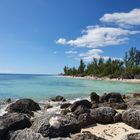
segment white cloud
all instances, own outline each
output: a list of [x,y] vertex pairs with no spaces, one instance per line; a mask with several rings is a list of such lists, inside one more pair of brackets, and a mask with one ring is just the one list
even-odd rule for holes
[[117,24],[121,26],[128,25],[140,25],[140,9],[133,9],[133,10],[127,13],[116,13],[118,12],[110,14],[105,14],[102,18],[101,16],[100,21],[104,22],[108,22],[109,24],[109,22]]
[[71,50],[69,51],[64,52],[67,54],[77,54],[77,51]]
[[119,28],[111,27],[106,27],[94,26],[90,26],[92,27],[88,27],[86,30],[82,31],[83,34],[79,37],[73,40],[67,40],[63,38],[58,39],[57,43],[60,44],[65,45],[69,45],[77,47],[96,48],[97,48],[101,47],[117,45],[126,43],[129,39],[129,35],[133,35],[139,33],[140,33],[139,31],[133,31]]
[[[105,60],[109,59],[110,57],[108,56],[101,56],[102,53],[105,53],[100,49],[90,49],[92,50],[88,50],[87,52],[79,54],[79,58],[80,57],[85,61],[89,62],[93,60],[93,58],[99,59],[102,58]],[[121,58],[113,57],[110,58],[115,59],[123,60]]]
[[65,45],[66,43],[66,39],[62,38],[59,39],[55,42],[58,44],[60,44]]

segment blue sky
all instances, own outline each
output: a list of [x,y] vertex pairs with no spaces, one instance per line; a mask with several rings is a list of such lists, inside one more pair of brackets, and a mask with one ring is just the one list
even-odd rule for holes
[[12,0],[1,0],[0,3],[0,72],[3,73],[58,73],[62,72],[65,65],[72,66],[77,66],[79,63],[79,59],[84,59],[86,63],[90,62],[93,57],[97,58],[102,57],[106,59],[109,57],[120,59],[124,57],[124,53],[131,47],[136,47],[140,49],[140,0],[68,0]]

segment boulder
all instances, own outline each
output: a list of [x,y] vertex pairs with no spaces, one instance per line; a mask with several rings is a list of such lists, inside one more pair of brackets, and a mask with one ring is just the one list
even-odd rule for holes
[[32,111],[34,111],[41,110],[41,109],[38,103],[35,102],[31,99],[19,99],[21,100],[17,100],[16,102],[9,105],[6,110],[11,113],[14,112],[22,113],[26,113],[32,115],[33,115]]
[[98,103],[99,101],[100,96],[98,95],[94,92],[93,91],[90,95],[90,99],[92,103],[93,102]]
[[70,107],[71,103],[65,103],[61,105],[60,106],[61,109],[68,108]]
[[110,107],[114,108],[115,109],[120,109],[124,110],[127,109],[127,104],[123,102],[119,102],[121,103],[110,103]]
[[72,136],[72,140],[106,140],[103,138],[97,137],[96,135],[89,133],[91,132],[85,131],[87,132],[81,132],[83,133],[76,134]]
[[74,115],[79,116],[81,114],[85,113],[89,113],[91,111],[89,109],[82,105],[79,105],[73,112]]
[[27,128],[29,129],[25,128],[27,129],[19,130],[18,130],[14,132],[11,131],[8,135],[7,138],[7,140],[49,140],[49,138],[44,138],[41,134],[37,133],[36,133],[31,129]]
[[56,116],[51,116],[43,118],[42,117],[42,121],[40,117],[37,121],[34,121],[32,128],[33,130],[34,128],[35,132],[41,133],[44,137],[56,138],[57,137],[68,137],[72,132],[72,134],[77,133],[81,131],[81,128],[79,122],[74,117],[66,115],[54,115]]
[[49,100],[56,102],[61,102],[59,101],[64,102],[67,100],[62,96],[55,96],[57,97],[53,97]]
[[19,129],[23,129],[27,127],[30,127],[31,125],[30,119],[28,115],[20,113],[9,113],[7,114],[3,115],[5,116],[0,116],[0,139],[3,139],[8,132],[11,131],[15,131]]
[[98,107],[100,108],[92,109],[91,108],[91,113],[90,114],[93,119],[98,123],[105,124],[113,123],[113,121],[114,123],[113,118],[117,112],[112,108],[110,107]]
[[129,134],[127,135],[123,138],[120,140],[140,140],[140,133],[131,133],[133,134]]
[[136,129],[140,129],[140,110],[133,109],[129,109],[125,111],[124,111],[122,115],[122,118],[123,122],[132,127]]
[[133,98],[131,99],[127,102],[128,109],[129,108],[137,108],[138,109],[139,108],[140,110],[140,99]]
[[86,108],[91,108],[92,105],[91,102],[90,102],[87,100],[79,100],[81,101],[77,101],[73,103],[70,107],[70,109],[73,113],[75,111],[78,106],[84,106]]
[[120,113],[116,113],[114,117],[113,118],[114,123],[122,122],[122,114]]
[[106,94],[105,94],[101,97],[101,101],[104,102],[115,103],[120,102],[124,102],[124,99],[123,101],[122,97],[120,93],[112,93],[114,92]]
[[89,113],[85,113],[80,115],[79,114],[78,120],[80,124],[81,127],[84,128],[88,126],[96,123],[97,122],[93,119]]

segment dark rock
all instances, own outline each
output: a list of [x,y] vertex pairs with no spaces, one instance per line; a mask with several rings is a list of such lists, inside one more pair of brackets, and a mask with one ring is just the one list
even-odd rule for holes
[[119,103],[110,103],[110,107],[114,108],[115,109],[123,109],[123,110],[127,109],[127,104],[123,102]]
[[49,100],[56,102],[61,102],[59,101],[65,102],[67,100],[62,96],[55,96],[57,97],[53,97]]
[[106,140],[103,138],[97,137],[97,136],[90,133],[90,132],[87,131],[79,134],[76,134],[72,136],[72,140]]
[[140,109],[140,99],[136,99],[134,98],[132,99],[131,99],[127,102],[128,108],[138,108],[139,107]]
[[62,109],[70,107],[71,103],[65,103],[61,105],[60,108]]
[[85,113],[89,113],[91,111],[89,109],[82,105],[79,105],[73,112],[73,114],[79,116],[81,114]]
[[115,123],[120,122],[122,122],[122,114],[120,113],[116,113],[114,117],[113,118],[113,119]]
[[99,106],[99,104],[97,103],[93,103],[91,107],[92,109],[100,107]]
[[98,103],[99,101],[99,97],[100,99],[99,95],[98,95],[94,92],[93,91],[90,95],[90,100],[93,102]]
[[46,110],[53,107],[53,106],[49,104],[45,104],[44,109]]
[[7,113],[9,114],[5,114],[5,115],[0,117],[0,140],[4,140],[3,139],[8,132],[13,130],[14,131],[18,130],[19,129],[23,129],[27,127],[30,127],[31,125],[30,119],[28,115],[20,113]]
[[125,111],[124,111],[122,115],[122,118],[123,122],[136,129],[140,129],[140,110],[133,109],[129,109]]
[[122,140],[140,140],[140,133],[131,133],[133,134],[129,134],[125,136]]
[[80,124],[81,127],[84,128],[88,126],[96,123],[97,122],[93,119],[89,113],[85,113],[80,115],[79,114],[78,120]]
[[62,109],[64,110],[61,110],[60,114],[63,115],[67,115],[67,113],[71,112],[67,109]]
[[82,105],[83,106],[86,108],[91,108],[92,105],[91,102],[90,102],[87,100],[79,100],[81,101],[77,101],[73,103],[70,107],[70,109],[73,113],[77,107]]
[[91,113],[90,113],[93,119],[98,123],[106,124],[113,123],[113,118],[117,112],[112,108],[110,107],[98,107],[100,108],[92,109],[91,108]]
[[32,128],[37,132],[41,133],[44,137],[56,138],[57,137],[68,137],[72,132],[72,134],[77,133],[81,131],[81,128],[79,123],[75,118],[71,116],[61,115],[56,115],[54,116],[42,118],[42,121],[40,117],[37,121],[34,121]]
[[41,110],[41,109],[38,103],[35,102],[31,99],[21,99],[17,101],[16,102],[9,105],[6,110],[11,113],[14,112],[22,113],[26,113],[32,115],[33,115],[32,111],[34,111]]
[[49,138],[43,138],[43,136],[41,134],[37,133],[36,133],[31,129],[25,129],[21,130],[18,130],[14,132],[10,132],[7,137],[7,140],[49,140]]
[[104,102],[115,103],[120,102],[124,102],[124,99],[123,101],[122,97],[120,93],[112,93],[114,92],[106,94],[105,94],[101,97],[101,101]]

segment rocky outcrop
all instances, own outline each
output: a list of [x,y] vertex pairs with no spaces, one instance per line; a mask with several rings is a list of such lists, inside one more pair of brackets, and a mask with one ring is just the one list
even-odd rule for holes
[[133,109],[129,109],[125,111],[124,111],[122,115],[122,118],[123,122],[132,127],[136,129],[140,129],[140,110]]
[[64,109],[65,107],[65,109],[70,107],[71,103],[65,103],[59,106],[61,107],[59,108]]
[[98,107],[100,108],[92,109],[91,108],[91,113],[90,114],[93,119],[98,123],[106,124],[113,123],[114,122],[113,118],[117,112],[112,108],[110,107]]
[[33,115],[33,112],[31,111],[36,111],[41,109],[38,103],[35,102],[31,99],[19,99],[21,100],[17,100],[16,102],[9,105],[6,110],[11,113],[14,112],[22,113],[26,113],[32,115]]
[[23,129],[27,127],[30,127],[31,125],[30,119],[28,115],[20,113],[7,113],[9,114],[5,114],[5,115],[0,117],[0,139],[3,140],[4,140],[5,137],[8,132],[13,130],[14,131],[18,130],[19,129]]
[[139,140],[140,138],[140,133],[133,133],[131,134],[126,135],[124,138],[120,139],[122,140]]
[[98,103],[99,101],[100,96],[98,95],[94,92],[93,91],[90,95],[90,99],[92,103],[93,102]]
[[72,140],[106,140],[103,138],[97,137],[96,135],[90,134],[92,133],[85,131],[87,132],[85,132],[78,134],[72,136]]
[[72,134],[80,132],[81,128],[78,121],[73,117],[72,116],[64,115],[66,116],[62,115],[54,115],[56,116],[51,116],[47,118],[48,117],[40,118],[38,119],[40,120],[34,121],[33,126],[32,128],[37,132],[42,134],[45,137],[55,138],[58,137],[66,137],[70,135],[71,132]]
[[67,100],[62,96],[58,96],[50,98],[51,101],[58,102],[65,102]]

